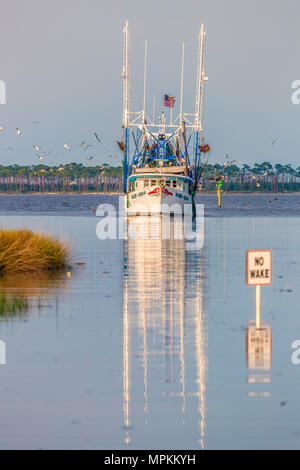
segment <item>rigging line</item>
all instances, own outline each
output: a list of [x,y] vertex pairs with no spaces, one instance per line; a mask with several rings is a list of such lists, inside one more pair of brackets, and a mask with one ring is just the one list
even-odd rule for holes
[[134,132],[132,132],[132,134],[134,141],[136,149],[136,155],[135,153],[134,157],[139,154],[138,141],[137,143],[136,138]]

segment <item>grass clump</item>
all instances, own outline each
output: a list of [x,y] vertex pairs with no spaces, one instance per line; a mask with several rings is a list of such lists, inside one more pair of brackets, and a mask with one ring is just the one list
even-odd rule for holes
[[0,229],[0,274],[19,272],[26,272],[49,271],[59,270],[67,267],[69,256],[69,250],[68,246],[58,240],[54,239],[48,235],[36,233],[26,229],[20,230],[16,230]]
[[20,296],[8,296],[5,294],[0,294],[0,317],[6,317],[23,312],[27,311],[28,309],[28,304],[27,300]]

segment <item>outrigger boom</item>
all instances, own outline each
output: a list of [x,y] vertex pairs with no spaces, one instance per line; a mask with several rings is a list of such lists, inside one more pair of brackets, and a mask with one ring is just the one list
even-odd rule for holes
[[[202,172],[203,164],[201,157],[204,142],[202,134],[202,116],[204,85],[206,80],[204,63],[206,40],[206,34],[202,22],[199,36],[195,112],[190,114],[183,112],[184,62],[185,50],[184,43],[182,49],[181,92],[180,97],[180,112],[176,119],[167,124],[164,111],[156,124],[155,120],[155,111],[151,120],[147,114],[146,109],[147,61],[148,42],[145,43],[144,83],[143,109],[137,112],[130,109],[130,35],[127,21],[124,29],[123,84],[123,135],[121,140],[118,144],[124,155],[123,189],[125,194],[125,206],[128,213],[144,213],[155,212],[164,213],[163,205],[193,203]],[[142,205],[145,210],[138,210]]]

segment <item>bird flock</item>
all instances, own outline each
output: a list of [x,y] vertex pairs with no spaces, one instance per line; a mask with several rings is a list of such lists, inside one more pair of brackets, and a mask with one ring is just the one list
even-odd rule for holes
[[[41,146],[35,143],[32,147],[37,154],[35,155],[42,163],[45,158],[49,157],[53,154],[53,150],[47,151],[43,150]],[[87,138],[79,143],[79,147],[86,153],[91,148],[95,145],[91,143],[91,137],[87,137]],[[92,137],[94,142],[97,144],[102,144],[102,141],[97,132],[94,132]],[[85,161],[88,165],[93,162],[95,158],[94,155],[85,156]],[[72,150],[71,146],[66,142],[63,145],[63,149],[69,152],[73,151]],[[19,128],[16,128],[16,134],[19,138],[23,135],[23,131]],[[6,151],[12,152],[14,150],[13,147],[6,147]],[[119,158],[119,156],[115,154],[109,156],[109,158]],[[0,124],[0,132],[4,132],[4,127]],[[38,121],[33,121],[32,125],[38,124]],[[106,151],[109,152],[109,150]]]
[[[42,152],[43,155],[39,154],[35,156],[42,162],[45,158],[51,156],[54,151],[42,151],[42,147],[35,144],[32,148],[37,152]],[[93,147],[88,138],[87,138],[79,143],[79,147],[85,152],[87,152],[89,148]],[[224,170],[228,169],[232,165],[237,162],[235,160],[231,160],[228,154],[226,152],[226,160],[224,164]],[[96,131],[93,135],[93,140],[98,144],[103,143]],[[89,155],[91,156],[85,157],[85,161],[89,164],[93,162],[95,157],[93,155]],[[71,147],[66,141],[63,146],[66,151],[71,152]],[[24,134],[20,128],[16,128],[16,135],[20,137]],[[276,138],[268,145],[274,147],[277,142],[280,138]],[[117,159],[120,157],[116,154],[112,154],[108,157],[111,159]],[[13,151],[13,147],[7,147],[5,151]],[[4,126],[0,125],[0,132],[4,131]],[[38,124],[38,121],[33,121],[32,125]]]
[[[231,160],[229,155],[226,152],[226,160],[223,165],[225,171],[230,168],[233,164],[237,162],[236,160]],[[218,181],[226,179],[224,175],[221,176],[215,177],[211,177],[210,176],[209,181]],[[255,181],[256,183],[257,188],[260,188],[261,186],[260,182],[256,180],[260,177],[258,176],[251,176],[251,179]],[[274,147],[277,142],[278,142],[279,138],[275,138],[269,145],[273,147]],[[268,176],[268,171],[265,172],[265,173],[260,176],[264,177]],[[268,162],[269,164],[271,163],[269,162]]]

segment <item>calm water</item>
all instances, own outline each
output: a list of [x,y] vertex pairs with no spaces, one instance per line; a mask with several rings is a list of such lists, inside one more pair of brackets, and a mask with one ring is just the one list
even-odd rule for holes
[[[92,194],[82,195],[78,194],[68,195],[6,195],[0,194],[0,214],[7,215],[21,215],[31,213],[37,215],[44,215],[46,214],[70,216],[94,216],[93,211],[100,203],[109,203],[115,206],[118,211],[119,199],[119,195],[96,195]],[[300,194],[224,194],[222,197],[222,212],[217,208],[217,196],[213,194],[197,195],[196,202],[200,204],[205,204],[205,213],[206,217],[246,217],[253,216],[257,217],[268,216],[300,216]]]
[[[292,342],[300,338],[299,290],[300,266],[299,238],[300,234],[299,195],[224,196],[224,209],[217,212],[213,205],[216,201],[214,196],[205,196],[205,211],[209,216],[205,221],[205,242],[202,251],[188,251],[184,241],[175,239],[99,240],[96,236],[97,218],[89,211],[105,198],[99,196],[0,196],[0,224],[9,227],[24,227],[51,232],[72,245],[74,261],[81,263],[71,275],[27,277],[19,276],[0,280],[0,287],[10,292],[19,292],[28,297],[31,307],[26,316],[0,322],[0,338],[7,344],[7,366],[0,366],[0,448],[50,449],[127,449],[300,448],[299,400],[300,384],[300,367],[291,364]],[[265,338],[264,357],[254,368],[251,353],[246,347],[246,328],[255,317],[255,289],[245,286],[245,250],[268,247],[273,250],[273,287],[262,288],[262,319],[272,330],[272,343]],[[140,218],[137,223],[143,229],[144,219]],[[234,209],[245,216],[237,218]],[[159,220],[154,230],[160,231]]]

